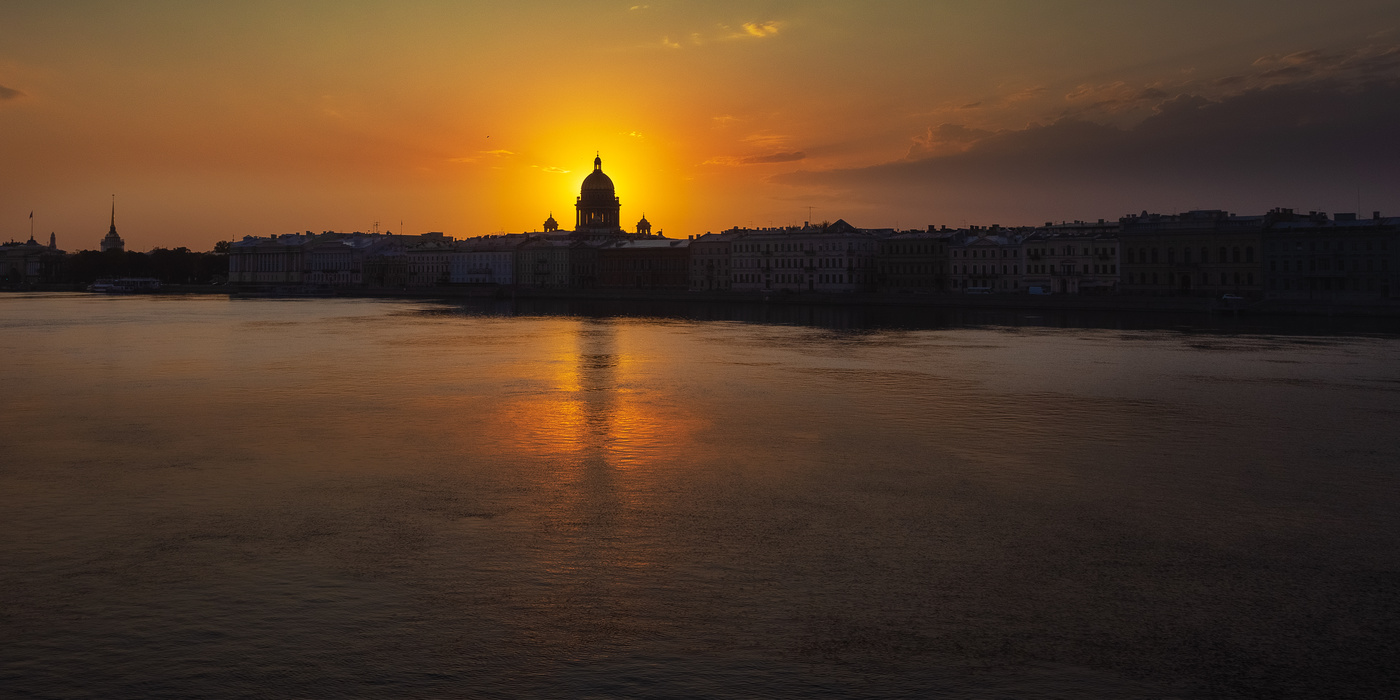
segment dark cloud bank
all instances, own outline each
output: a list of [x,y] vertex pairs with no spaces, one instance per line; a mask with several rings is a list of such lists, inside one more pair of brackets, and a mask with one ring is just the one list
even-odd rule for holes
[[1200,207],[1259,212],[1273,206],[1315,206],[1354,211],[1359,186],[1364,206],[1394,210],[1400,207],[1400,80],[1390,78],[1361,83],[1327,79],[1252,89],[1213,101],[1187,93],[1158,103],[1153,115],[1131,128],[1117,128],[1081,118],[1064,118],[1052,124],[992,133],[949,124],[932,131],[914,151],[932,142],[945,147],[945,154],[849,170],[792,172],[774,177],[778,183],[843,190],[867,203],[971,218],[1000,217],[1003,223],[1034,223],[1045,219],[1119,215],[1138,210]]
[[25,93],[19,90],[0,85],[0,100],[7,100],[16,99],[25,96]]

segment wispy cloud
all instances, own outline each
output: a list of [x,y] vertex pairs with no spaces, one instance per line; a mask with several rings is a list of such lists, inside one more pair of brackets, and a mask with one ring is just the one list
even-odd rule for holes
[[477,159],[473,157],[454,157],[446,159],[450,162],[462,164],[473,163],[477,162]]
[[784,147],[790,141],[790,136],[783,134],[779,134],[768,132],[759,132],[747,136],[743,138],[743,142],[754,148],[772,150]]
[[778,152],[738,157],[728,156],[718,156],[705,161],[704,165],[716,165],[735,166],[782,163],[799,161],[806,159],[806,154],[800,150],[790,152]]
[[752,22],[744,23],[742,27],[745,33],[750,36],[760,38],[776,35],[780,29],[781,23],[772,21],[758,23]]
[[0,85],[0,100],[8,100],[17,99],[26,96],[26,93],[19,90]]
[[566,174],[570,172],[570,170],[564,169],[558,167],[552,166],[548,166],[540,169],[544,172],[562,174]]
[[662,37],[661,44],[664,48],[676,49],[680,49],[681,45],[677,43],[670,40],[669,36]]
[[514,152],[502,149],[496,149],[494,150],[482,151],[478,152],[485,155],[500,156],[511,156],[516,155]]
[[650,9],[650,5],[634,5],[629,8],[629,11],[633,11]]
[[928,129],[925,134],[914,137],[908,155],[909,159],[916,159],[965,152],[983,140],[995,134],[991,131],[971,128],[964,125],[946,123]]

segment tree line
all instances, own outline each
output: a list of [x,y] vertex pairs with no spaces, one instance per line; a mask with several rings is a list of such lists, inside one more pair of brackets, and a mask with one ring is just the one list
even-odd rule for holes
[[111,250],[107,251],[84,250],[64,256],[61,274],[65,282],[88,284],[100,278],[157,278],[164,284],[207,284],[227,281],[229,243],[224,241],[216,244],[213,251],[196,253],[185,247],[169,248],[155,248],[147,253]]

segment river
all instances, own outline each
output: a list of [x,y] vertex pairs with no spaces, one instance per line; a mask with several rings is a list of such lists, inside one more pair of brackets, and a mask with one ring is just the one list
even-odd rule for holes
[[662,305],[447,303],[414,301],[0,294],[0,687],[8,697],[813,697],[1087,698],[1108,697],[1377,697],[1400,694],[1400,335],[1395,328],[1190,317]]

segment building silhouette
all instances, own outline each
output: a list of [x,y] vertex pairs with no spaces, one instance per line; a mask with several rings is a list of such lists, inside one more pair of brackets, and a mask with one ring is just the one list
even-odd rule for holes
[[621,235],[620,216],[620,199],[616,196],[613,180],[603,172],[600,154],[595,158],[593,171],[584,179],[576,205],[577,214],[575,232],[589,237]]
[[114,250],[120,252],[124,251],[124,241],[118,234],[115,225],[115,205],[113,201],[111,219],[111,224],[108,232],[100,242],[100,251],[105,252]]

